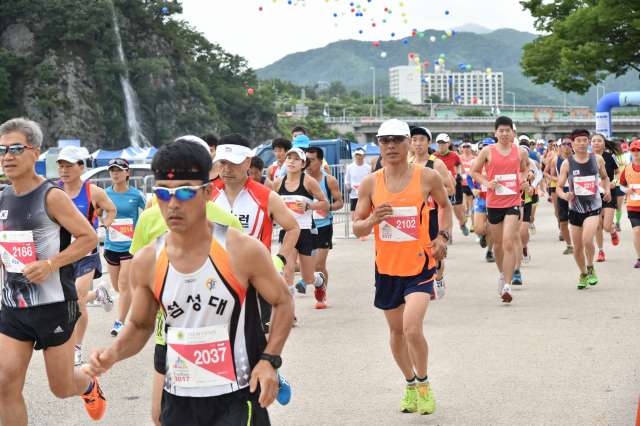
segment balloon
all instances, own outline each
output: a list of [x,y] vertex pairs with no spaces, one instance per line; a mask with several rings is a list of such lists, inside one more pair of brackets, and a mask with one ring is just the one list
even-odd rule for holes
[[408,21],[406,18],[404,21],[405,25]]
[[395,37],[395,33],[391,33],[391,36],[394,37]]
[[407,44],[408,42],[407,38],[406,40],[405,38],[403,41],[404,44]]
[[482,100],[477,100],[479,101],[476,103],[481,104],[484,102]]
[[439,60],[435,60],[435,64],[438,65],[440,64],[440,61]]
[[442,35],[442,40],[446,40],[447,38],[447,36],[446,35]]
[[471,65],[466,65],[466,70],[471,70]]
[[429,65],[429,62],[425,62],[424,65],[426,67],[430,66]]
[[426,83],[426,79],[424,78],[422,78],[421,81],[422,83]]
[[[261,7],[259,7],[259,11],[262,11],[264,9]],[[166,8],[165,7],[165,9],[166,9]],[[163,10],[164,10],[164,9],[163,8]],[[165,11],[165,13],[166,13],[166,12]]]
[[448,15],[449,13],[448,9],[447,11],[446,9],[445,14]]
[[417,67],[416,68],[417,71],[421,71],[422,68],[419,66]]
[[352,12],[354,12],[356,10],[352,8],[351,11]]
[[369,21],[372,21],[373,23],[374,19],[373,17],[369,19],[371,20]]
[[456,97],[456,99],[459,99],[457,100],[461,99],[461,95],[459,94],[457,94]]
[[409,56],[410,58],[414,58],[415,54],[414,56],[414,53],[410,53]]
[[419,36],[420,38],[424,38],[425,37],[423,33],[420,33]]
[[412,33],[412,36],[414,36],[418,33],[415,31],[416,30],[412,31],[411,35]]
[[383,23],[386,23],[387,22],[386,19],[383,19]]
[[445,57],[445,54],[441,54],[440,57],[442,59],[446,58]]
[[253,94],[253,92],[254,92],[252,88],[249,88],[248,90],[248,94]]
[[358,9],[362,7],[359,5],[357,5],[356,8],[358,8]]
[[344,16],[345,14],[345,12],[342,12],[341,15]]
[[[162,11],[163,13],[167,13],[168,11],[169,10],[165,7],[163,7]],[[262,10],[262,8],[259,9]]]
[[407,14],[403,12],[403,13],[400,15],[404,17],[404,16]]
[[448,78],[447,82],[448,80],[448,83],[452,83],[452,78]]
[[473,98],[473,103],[477,103],[478,101],[478,99],[477,98]]
[[420,59],[419,58],[415,58],[415,62],[418,63],[420,62]]
[[337,27],[338,25],[337,21],[336,23],[333,24]]
[[382,58],[385,58],[387,56],[386,52],[382,52],[381,55]]
[[359,33],[361,34],[364,32],[361,30],[359,30]]
[[455,31],[453,30],[451,30],[451,35],[455,35]]
[[351,1],[350,6],[354,6],[354,3],[352,2]]
[[393,12],[390,10],[387,12],[390,14]]
[[448,31],[446,32],[447,36],[451,36],[452,34],[452,32],[450,31]]
[[366,8],[363,8],[362,11],[365,12],[366,12]]
[[[333,16],[336,17],[338,16],[337,13],[334,13]],[[290,1],[289,4],[291,4]]]
[[459,66],[463,66],[464,65],[462,61],[461,63],[460,61]]
[[374,23],[371,25],[374,27],[377,25]]
[[486,72],[489,73],[493,72],[492,71],[491,68],[487,68]]
[[389,9],[388,8],[384,8],[384,10],[386,13]]
[[378,41],[374,41],[373,43],[375,47],[378,47],[379,46],[379,42]]
[[433,42],[437,41],[435,40],[437,39],[433,36],[429,38],[431,39],[430,40]]
[[401,6],[402,8],[403,4],[402,1],[401,3],[400,1],[399,6]]

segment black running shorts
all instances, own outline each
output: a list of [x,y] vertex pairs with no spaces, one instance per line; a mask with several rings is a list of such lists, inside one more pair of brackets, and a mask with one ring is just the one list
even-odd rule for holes
[[318,230],[318,249],[332,249],[333,226],[331,224],[326,226],[317,228]]
[[77,300],[69,300],[61,302],[27,308],[13,308],[3,304],[0,313],[0,333],[19,341],[34,342],[34,350],[46,350],[50,347],[60,346],[68,342],[74,331],[76,322],[81,315]]
[[350,211],[353,212],[356,210],[357,202],[358,202],[358,198],[354,198],[350,199]]
[[[308,256],[312,256],[317,255],[318,251],[318,232],[316,227],[311,229],[301,229],[299,237],[295,247],[298,251],[300,255]],[[286,233],[285,230],[281,230],[279,236],[279,246],[281,247]]]
[[521,206],[511,206],[513,207],[501,208],[493,208],[487,207],[487,218],[490,224],[496,225],[504,221],[504,218],[509,215],[513,215],[520,216]]
[[235,425],[269,426],[270,422],[267,409],[261,407],[258,401],[260,394],[259,386],[255,393],[249,392],[249,386],[234,392],[213,397],[184,397],[174,395],[164,390],[162,397],[160,421],[163,426],[227,426]]
[[628,211],[628,217],[631,223],[633,229],[634,228],[640,226],[640,212],[632,211]]
[[525,203],[523,207],[523,222],[527,223],[531,221],[533,202],[528,202],[530,203]]
[[115,266],[119,266],[122,261],[131,260],[134,256],[127,251],[125,252],[117,252],[104,249],[104,257],[108,264]]
[[473,197],[473,193],[471,189],[468,185],[462,185],[463,193],[466,195]]
[[595,216],[599,216],[601,212],[601,208],[593,211],[585,213],[581,213],[571,210],[569,212],[569,223],[574,226],[581,227],[583,226],[585,220],[589,217]]
[[557,204],[558,208],[559,220],[560,223],[569,221],[569,206],[568,201],[565,200],[559,197],[557,197]]
[[[604,202],[606,201],[602,200],[602,209],[609,208],[613,209],[617,209],[618,204],[617,203],[617,198],[615,195],[615,189],[611,194],[611,200],[608,202]],[[603,192],[601,193],[601,200],[604,196]]]
[[455,192],[453,198],[452,196],[451,201],[452,205],[459,205],[463,204],[463,187],[461,182],[456,182]]
[[155,347],[154,358],[154,365],[155,371],[162,375],[166,375],[166,359],[167,349],[166,345],[163,345],[156,343]]

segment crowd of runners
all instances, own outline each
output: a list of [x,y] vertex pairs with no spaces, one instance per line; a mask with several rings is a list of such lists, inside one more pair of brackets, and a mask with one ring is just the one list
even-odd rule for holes
[[[0,423],[9,426],[29,423],[22,391],[33,350],[43,350],[50,390],[59,398],[80,396],[91,419],[98,420],[106,413],[107,396],[98,379],[118,362],[140,353],[151,337],[155,339],[152,419],[156,425],[269,425],[268,407],[276,400],[284,406],[293,397],[280,354],[296,321],[294,296],[313,288],[317,310],[329,307],[327,258],[333,247],[333,215],[348,202],[355,236],[364,242],[373,232],[375,240],[375,307],[383,311],[389,328],[391,352],[407,383],[398,410],[407,413],[433,414],[437,408],[428,375],[428,348],[422,326],[430,300],[445,297],[445,260],[454,240],[454,222],[466,238],[472,231],[486,261],[496,264],[499,300],[513,303],[513,286],[527,282],[520,267],[535,260],[529,242],[535,232],[536,207],[546,199],[554,205],[560,238],[567,246],[558,254],[573,255],[579,274],[577,289],[582,290],[599,283],[593,263],[605,261],[606,230],[614,246],[619,244],[620,220],[626,209],[637,257],[634,267],[640,269],[640,140],[625,143],[579,128],[557,140],[536,141],[518,132],[510,117],[498,117],[492,137],[476,143],[465,138],[456,146],[444,132],[433,138],[430,130],[393,119],[382,123],[376,135],[381,154],[366,164],[364,149],[354,150],[354,161],[341,176],[333,176],[320,148],[311,146],[305,127],[294,127],[291,140],[282,137],[271,142],[277,162],[267,166],[252,154],[250,141],[240,134],[181,137],[160,147],[150,164],[155,180],[151,198],[129,185],[130,165],[125,159],[112,159],[108,167],[113,184],[105,190],[81,178],[85,166],[78,148],[64,147],[57,160],[60,180],[53,183],[34,172],[44,138],[37,122],[18,118],[0,125],[0,166],[12,183],[0,194],[0,248],[3,266],[2,307],[0,311],[0,344],[5,362],[0,365]],[[87,303],[100,303],[108,313],[114,307],[114,292],[119,293],[111,345],[82,352],[88,321]],[[91,284],[102,276],[100,238],[111,283]],[[279,226],[278,245],[271,247],[275,223]]]

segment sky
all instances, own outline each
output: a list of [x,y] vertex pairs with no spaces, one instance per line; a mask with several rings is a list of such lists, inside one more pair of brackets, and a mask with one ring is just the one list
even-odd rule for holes
[[[332,42],[347,39],[353,39],[369,41],[387,40],[409,36],[412,29],[424,30],[430,28],[442,31],[425,33],[426,38],[436,35],[436,43],[441,42],[442,32],[469,23],[474,23],[490,29],[511,28],[523,31],[534,32],[534,21],[528,11],[524,11],[518,0],[299,0],[291,0],[292,4],[288,4],[288,0],[182,0],[184,13],[181,17],[209,40],[218,44],[229,53],[241,55],[248,60],[249,66],[255,69],[269,65],[287,55],[293,53],[323,47]],[[363,17],[356,17],[350,10],[358,5],[366,9]],[[393,13],[384,12],[385,7]]]

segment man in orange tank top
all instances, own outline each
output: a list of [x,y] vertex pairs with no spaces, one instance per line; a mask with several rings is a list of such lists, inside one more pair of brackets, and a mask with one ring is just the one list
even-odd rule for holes
[[[441,261],[446,253],[445,244],[449,238],[447,230],[452,224],[452,208],[441,175],[432,169],[409,163],[407,159],[410,141],[410,131],[407,124],[396,119],[392,119],[382,124],[378,132],[378,139],[385,167],[373,174],[366,176],[361,183],[353,228],[354,236],[367,236],[374,228],[376,243],[375,247],[376,289],[374,305],[383,310],[391,332],[391,349],[395,360],[407,380],[405,394],[400,404],[400,411],[427,414],[435,413],[436,405],[427,376],[428,348],[423,332],[423,322],[433,288],[436,261]],[[433,241],[429,234],[429,196],[439,205],[439,233]]]
[[[529,185],[526,178],[526,173],[528,161],[528,153],[526,149],[513,144],[514,136],[514,128],[512,120],[508,117],[497,117],[495,124],[495,135],[498,140],[497,144],[484,147],[474,162],[470,171],[472,179],[488,188],[487,197],[487,217],[491,227],[491,232],[494,238],[494,254],[499,272],[499,280],[498,291],[503,301],[508,303],[512,301],[511,283],[516,262],[516,255],[521,255],[515,251],[519,240],[517,229],[521,212],[521,203],[520,190],[527,189]],[[479,172],[486,166],[486,177]]]
[[640,269],[640,141],[635,141],[630,144],[629,151],[631,152],[632,164],[627,164],[621,175],[620,188],[628,194],[627,205],[628,217],[631,223],[633,232],[634,245],[637,255],[637,262],[634,267]]

